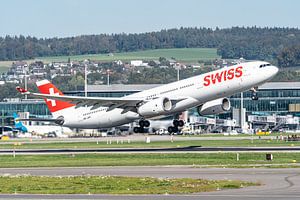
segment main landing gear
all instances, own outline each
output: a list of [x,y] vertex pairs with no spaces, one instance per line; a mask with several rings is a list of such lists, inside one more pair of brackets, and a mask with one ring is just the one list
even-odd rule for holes
[[140,120],[139,123],[139,127],[134,127],[133,130],[134,133],[144,133],[145,131],[144,127],[148,128],[150,126],[150,122],[147,120]]
[[178,126],[179,127],[183,127],[184,125],[184,121],[182,120],[174,120],[173,122],[173,126],[169,126],[168,128],[168,132],[171,134],[173,133],[177,133],[179,130]]

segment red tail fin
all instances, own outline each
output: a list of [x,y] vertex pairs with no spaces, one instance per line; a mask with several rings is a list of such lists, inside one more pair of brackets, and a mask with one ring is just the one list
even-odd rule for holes
[[[59,95],[62,96],[63,94],[60,90],[55,87],[52,83],[47,80],[44,80],[36,82],[36,84],[41,94]],[[75,105],[68,102],[61,101],[49,99],[45,99],[45,101],[50,111],[50,112],[54,112],[59,111],[73,106]]]

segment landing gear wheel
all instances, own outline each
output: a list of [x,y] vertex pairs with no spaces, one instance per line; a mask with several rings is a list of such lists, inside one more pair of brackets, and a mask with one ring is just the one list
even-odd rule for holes
[[176,133],[178,132],[178,127],[173,127],[173,132]]
[[134,133],[139,133],[139,131],[140,127],[134,127],[133,130]]
[[144,128],[142,127],[134,127],[133,130],[134,133],[144,133]]
[[139,122],[139,127],[134,127],[133,131],[136,133],[145,133],[145,131],[144,127],[148,128],[150,126],[150,122],[147,120],[143,120],[142,118]]
[[183,120],[179,120],[178,123],[178,127],[183,127],[184,125],[184,121]]
[[256,87],[255,87],[251,89],[252,93],[251,99],[254,100],[258,100],[258,97],[257,92],[258,88]]
[[149,127],[150,126],[150,122],[147,120],[140,120],[139,122],[139,126],[142,127]]
[[251,99],[254,100],[258,100],[258,98],[257,93],[252,93],[252,95]]
[[178,127],[177,127],[172,126],[168,127],[168,131],[171,135],[173,133],[177,133],[178,131]]
[[173,132],[173,127],[171,126],[169,128],[168,126],[168,131],[171,135]]
[[174,127],[180,127],[184,126],[184,121],[182,120],[174,120],[173,123]]
[[174,127],[178,127],[179,125],[179,121],[178,120],[174,120],[173,123]]
[[150,122],[147,120],[144,121],[144,126],[147,127],[149,127],[150,126]]
[[146,126],[145,125],[144,121],[145,122],[144,120],[140,120],[139,122],[139,126],[142,127]]

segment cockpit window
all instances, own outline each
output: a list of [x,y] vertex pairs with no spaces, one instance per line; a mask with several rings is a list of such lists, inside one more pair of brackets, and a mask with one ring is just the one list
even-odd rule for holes
[[271,64],[267,63],[269,64],[263,64],[258,67],[261,68],[268,66],[271,66]]

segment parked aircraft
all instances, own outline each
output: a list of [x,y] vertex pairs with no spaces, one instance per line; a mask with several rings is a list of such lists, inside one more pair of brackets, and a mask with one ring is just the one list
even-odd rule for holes
[[14,127],[8,126],[0,126],[0,136],[4,135],[7,136],[12,136],[18,132],[18,131],[13,128]]
[[[51,83],[47,80],[43,80],[36,83],[40,93],[34,93],[26,90],[20,87],[16,87],[18,91],[25,95],[29,95],[40,98],[44,98],[50,111],[51,111],[54,118],[50,120],[60,125],[68,127],[88,129],[113,127],[139,120],[139,126],[134,127],[134,132],[143,132],[144,127],[149,127],[150,123],[148,119],[168,116],[180,113],[191,108],[196,107],[199,114],[206,115],[218,114],[230,110],[230,101],[227,97],[237,93],[251,89],[255,95],[255,88],[271,79],[278,72],[278,68],[266,62],[260,61],[248,62],[220,69],[207,73],[182,80],[119,98],[92,97],[70,96],[66,96]],[[178,120],[174,120],[173,125],[167,129],[171,132],[178,132],[178,126],[184,122]]]
[[[29,135],[24,133],[26,133],[47,137],[66,137],[65,133],[72,133],[72,131],[67,127],[63,127],[56,125],[24,125],[21,120],[20,122],[19,119],[19,117],[17,113],[13,113],[14,122],[15,124],[15,128],[23,133],[21,136],[27,136]],[[23,119],[23,121],[29,121],[31,119]]]

